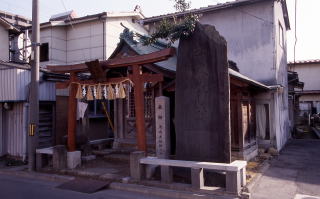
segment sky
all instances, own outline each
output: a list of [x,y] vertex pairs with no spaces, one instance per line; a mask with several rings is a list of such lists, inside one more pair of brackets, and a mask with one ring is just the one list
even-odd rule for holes
[[[173,12],[175,11],[173,7],[174,3],[173,0],[93,0],[39,0],[40,4],[40,21],[43,22],[47,21],[52,15],[70,10],[74,10],[79,16],[83,16],[106,11],[111,12],[128,11],[132,11],[137,4],[141,6],[143,14],[148,17]],[[320,14],[320,0],[297,0],[297,32],[296,55],[296,60],[301,60],[320,59],[320,28],[319,24]],[[31,18],[32,7],[31,6],[32,0],[0,0],[0,10],[17,14]],[[289,14],[291,26],[291,30],[287,32],[287,47],[288,61],[294,61],[294,50],[295,38],[294,34],[295,22],[295,0],[287,0]],[[191,0],[191,7],[196,8],[226,2],[226,0]]]

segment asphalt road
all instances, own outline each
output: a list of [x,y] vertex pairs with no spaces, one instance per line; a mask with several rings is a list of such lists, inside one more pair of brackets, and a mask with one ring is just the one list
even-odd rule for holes
[[123,191],[107,189],[91,194],[87,194],[66,190],[55,188],[63,182],[46,181],[27,178],[22,178],[17,176],[5,175],[0,175],[0,199],[163,199],[165,198],[151,196],[135,193]]
[[253,199],[304,199],[320,199],[320,140],[290,140],[283,150],[281,151],[279,156],[272,162],[270,167],[262,176],[253,189],[252,196]]

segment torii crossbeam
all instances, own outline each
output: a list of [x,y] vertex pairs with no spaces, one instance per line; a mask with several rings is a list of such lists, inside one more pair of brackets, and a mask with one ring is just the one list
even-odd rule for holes
[[[150,64],[166,60],[175,54],[175,48],[169,48],[148,54],[129,57],[119,58],[102,61],[97,60],[89,62],[71,65],[48,65],[47,69],[54,73],[70,73],[70,81],[55,84],[57,88],[69,88],[68,130],[68,151],[76,151],[76,119],[77,103],[76,99],[77,87],[75,83],[95,84],[98,83],[116,83],[128,78],[134,83],[134,93],[136,117],[137,141],[138,150],[147,151],[145,127],[144,106],[143,84],[146,82],[150,82],[155,83],[163,81],[163,74],[150,74],[142,73],[141,66],[145,64]],[[111,78],[107,78],[105,73],[106,69],[122,67],[128,67],[132,66],[132,74],[129,74],[128,77]],[[90,72],[93,79],[81,81],[77,78],[77,74],[82,72]]]

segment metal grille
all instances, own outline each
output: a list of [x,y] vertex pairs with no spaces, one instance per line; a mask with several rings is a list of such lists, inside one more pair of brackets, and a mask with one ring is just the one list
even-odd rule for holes
[[[152,118],[153,116],[153,98],[154,100],[152,89],[147,89],[146,93],[145,91],[144,94],[144,108],[145,118]],[[129,94],[127,99],[128,101],[128,117],[130,118],[134,118],[135,116],[135,109],[134,92],[132,87],[132,91]]]

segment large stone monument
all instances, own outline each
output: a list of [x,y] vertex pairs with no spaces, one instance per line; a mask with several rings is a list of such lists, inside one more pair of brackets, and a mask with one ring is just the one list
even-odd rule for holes
[[229,100],[229,80],[227,56],[227,47],[225,39],[217,32],[213,26],[207,25],[202,25],[197,23],[194,33],[186,39],[180,39],[178,51],[178,57],[176,79],[176,97],[175,110],[176,132],[176,155],[177,159],[185,160],[204,161],[230,163],[231,159],[230,135]]

